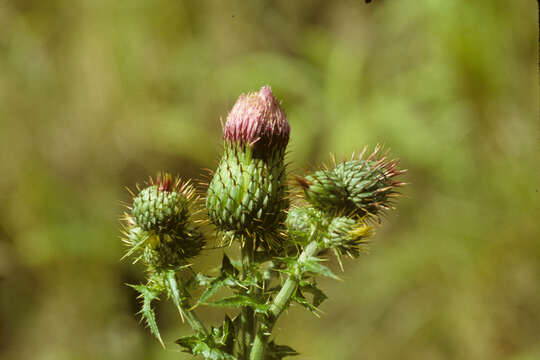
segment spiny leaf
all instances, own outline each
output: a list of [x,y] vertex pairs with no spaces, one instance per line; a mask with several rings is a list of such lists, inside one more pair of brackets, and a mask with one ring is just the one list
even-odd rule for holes
[[300,354],[290,347],[285,345],[277,345],[274,341],[270,341],[272,342],[268,343],[266,352],[265,356],[265,360],[280,360],[287,356],[296,356]]
[[195,355],[199,355],[203,356],[206,360],[238,360],[227,351],[221,348],[222,347],[216,344],[213,337],[200,334],[198,335],[186,336],[178,339],[174,342],[185,348],[185,352]]
[[192,354],[197,355],[202,355],[205,359],[212,360],[237,360],[236,357],[224,351],[214,347],[211,347],[207,344],[203,342],[199,342],[194,345]]
[[315,316],[319,317],[319,309],[307,300],[299,289],[297,289],[297,290],[293,296],[292,299],[299,304],[303,306],[315,315]]
[[320,263],[321,259],[315,257],[311,257],[302,263],[304,271],[313,273],[328,277],[337,280],[342,280],[332,272],[329,268],[325,266]]
[[234,344],[235,329],[232,321],[226,314],[223,324],[219,328],[212,327],[211,333],[212,335],[213,343],[217,345],[218,348],[227,350],[228,352],[232,352]]
[[238,270],[234,267],[229,257],[225,254],[223,254],[222,264],[221,271],[222,274],[230,274],[234,275],[238,274]]
[[205,283],[206,288],[195,305],[194,308],[206,302],[212,297],[223,287],[235,288],[240,287],[246,289],[250,286],[258,284],[250,278],[244,280],[240,280],[231,275],[231,276],[224,274],[217,278],[213,278]]
[[165,272],[165,281],[169,297],[172,299],[178,310],[184,322],[182,304],[183,300],[180,294],[178,283],[176,278],[176,274],[174,270],[169,270]]
[[225,279],[216,279],[216,280],[210,283],[209,285],[203,293],[195,306],[197,306],[203,303],[204,303],[218,292],[218,290],[222,288],[225,284]]
[[201,273],[198,273],[189,281],[192,282],[199,286],[208,286],[218,277],[208,276]]
[[212,340],[209,337],[201,338],[194,336],[187,336],[174,341],[179,345],[185,348],[185,351],[193,355],[199,355],[203,356],[206,360],[236,360],[236,358],[232,355],[215,347],[207,343]]
[[139,313],[141,314],[147,325],[150,329],[151,333],[156,337],[165,349],[164,343],[160,335],[156,320],[155,313],[151,306],[151,302],[159,297],[159,292],[150,289],[145,285],[128,285],[133,288],[139,292],[142,299],[142,307]]
[[195,344],[201,340],[198,336],[194,335],[189,335],[191,336],[185,336],[180,338],[175,341],[175,343],[187,349],[189,351],[188,352],[192,353],[191,349],[192,349]]
[[313,306],[317,307],[328,298],[324,292],[315,285],[317,284],[308,284],[301,286],[301,291],[311,293],[313,296]]
[[222,342],[226,351],[230,353],[232,353],[234,348],[234,341],[236,333],[235,327],[233,322],[228,315],[225,315],[225,319],[222,328],[223,339]]

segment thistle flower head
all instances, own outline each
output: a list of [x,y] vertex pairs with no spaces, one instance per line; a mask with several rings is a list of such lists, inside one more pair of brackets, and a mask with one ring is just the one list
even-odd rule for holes
[[301,245],[305,245],[311,241],[319,241],[323,243],[325,248],[333,249],[337,250],[340,254],[347,254],[353,257],[358,256],[362,248],[373,234],[373,228],[362,219],[364,218],[329,215],[320,209],[310,206],[305,206],[301,207],[294,207],[289,210],[286,222],[289,236],[292,241]]
[[229,142],[238,143],[252,147],[272,148],[276,147],[284,149],[288,143],[290,132],[290,127],[284,112],[273,95],[269,85],[263,87],[257,92],[243,94],[239,97],[229,114],[224,129],[224,139]]
[[241,95],[230,112],[223,130],[225,143],[223,156],[209,185],[206,202],[209,218],[221,231],[227,232],[231,231],[237,234],[253,234],[261,238],[275,231],[284,220],[286,215],[285,210],[290,203],[287,197],[286,168],[284,161],[285,151],[289,138],[290,128],[284,112],[275,98],[269,86],[264,86],[257,92]]
[[352,257],[357,257],[361,252],[364,245],[368,243],[369,239],[373,234],[373,228],[371,226],[361,219],[355,219],[348,217],[334,217],[331,221],[328,227],[328,230],[324,240],[328,247],[337,249],[342,254],[346,254]]
[[134,198],[130,214],[126,214],[124,218],[125,236],[124,241],[130,248],[126,256],[137,254],[137,259],[142,259],[151,268],[172,268],[183,265],[186,260],[199,254],[205,243],[203,235],[190,219],[189,206],[194,200],[194,190],[190,183],[182,183],[178,178],[174,178],[169,174],[158,174],[156,180],[150,179],[148,186],[142,189]]
[[189,216],[189,205],[193,198],[194,190],[192,186],[188,183],[182,184],[179,179],[173,179],[170,174],[159,174],[155,181],[150,178],[150,184],[136,195],[133,202],[132,211],[132,216],[136,224],[146,231],[151,231],[157,233],[181,232]]
[[405,171],[397,168],[398,160],[388,160],[386,154],[380,156],[380,147],[376,147],[372,154],[364,158],[366,148],[358,158],[336,164],[333,169],[318,171],[304,178],[297,178],[299,185],[303,188],[306,199],[313,205],[320,209],[336,213],[354,214],[359,216],[370,215],[377,215],[382,210],[390,209],[392,205],[392,198],[399,196],[396,188],[404,184],[393,179]]

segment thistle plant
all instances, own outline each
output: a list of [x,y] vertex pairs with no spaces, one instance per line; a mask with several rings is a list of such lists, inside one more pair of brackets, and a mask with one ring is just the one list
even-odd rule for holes
[[[316,285],[319,277],[338,278],[326,263],[330,256],[336,256],[343,271],[342,256],[356,258],[363,253],[384,213],[393,207],[393,200],[400,195],[397,188],[405,184],[395,179],[404,172],[378,145],[368,155],[367,148],[349,160],[337,162],[289,182],[285,159],[290,129],[285,113],[267,85],[257,92],[241,95],[231,110],[223,127],[223,154],[206,188],[206,193],[199,196],[190,182],[184,182],[167,174],[161,174],[133,195],[133,202],[124,215],[124,240],[128,247],[126,255],[143,264],[146,270],[146,283],[132,286],[139,294],[141,301],[140,315],[153,334],[164,347],[157,323],[152,301],[165,298],[171,299],[178,310],[180,318],[191,326],[193,334],[176,339],[175,343],[191,354],[214,360],[248,360],[279,359],[298,354],[289,346],[275,344],[272,334],[276,321],[291,304],[296,303],[317,315],[321,304],[328,296]],[[195,272],[191,266],[197,263],[197,256],[203,251],[218,251],[223,251],[221,265],[212,273]],[[224,322],[215,326],[204,325],[195,314],[208,306],[224,308]],[[207,238],[215,238],[215,244],[223,246],[206,247]]]

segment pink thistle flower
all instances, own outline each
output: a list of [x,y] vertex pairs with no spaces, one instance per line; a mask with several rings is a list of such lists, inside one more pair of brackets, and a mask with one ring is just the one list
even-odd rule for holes
[[234,143],[238,143],[252,147],[256,146],[270,150],[275,148],[285,149],[289,141],[290,127],[283,110],[278,102],[273,95],[270,86],[266,85],[256,92],[241,95],[236,102],[229,114],[223,131],[225,140]]

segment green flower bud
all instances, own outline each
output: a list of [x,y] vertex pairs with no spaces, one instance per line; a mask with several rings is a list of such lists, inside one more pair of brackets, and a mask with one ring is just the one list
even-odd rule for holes
[[289,238],[294,242],[298,244],[305,245],[310,241],[315,239],[319,234],[320,228],[326,226],[322,223],[325,222],[325,214],[319,210],[310,206],[304,207],[293,207],[289,210],[286,222]]
[[289,212],[286,222],[290,239],[294,242],[303,246],[312,241],[317,241],[324,245],[323,248],[330,249],[335,249],[341,252],[355,257],[359,254],[360,246],[366,243],[368,238],[373,234],[372,227],[357,217],[333,216],[318,209],[310,206],[292,208]]
[[185,225],[188,219],[188,208],[194,192],[190,184],[181,184],[177,178],[174,182],[170,174],[159,175],[155,185],[151,179],[151,185],[143,189],[134,199],[132,209],[132,215],[134,222],[144,230],[160,234],[162,233],[181,232]]
[[368,239],[373,235],[373,228],[360,219],[355,219],[348,217],[339,216],[332,219],[329,224],[323,239],[327,247],[337,249],[340,253],[348,255],[352,257],[357,257],[360,253],[361,246],[367,243]]
[[229,143],[247,146],[255,151],[258,156],[265,157],[265,155],[269,155],[274,151],[284,151],[288,143],[290,134],[290,126],[287,120],[284,112],[275,98],[269,86],[264,86],[256,93],[242,94],[238,99],[229,114],[223,132],[224,140]]
[[285,150],[289,139],[290,128],[283,111],[274,97],[269,87],[265,86],[258,92],[240,96],[230,113],[224,128],[224,150],[222,158],[209,185],[206,202],[209,218],[221,231],[231,231],[236,234],[252,234],[263,236],[272,232],[285,220],[286,215],[285,211],[289,205],[286,182],[286,167],[284,163]]
[[397,170],[397,160],[387,160],[386,156],[378,156],[380,148],[376,147],[373,153],[366,158],[362,158],[365,149],[359,158],[337,164],[333,169],[318,171],[304,178],[298,178],[298,182],[303,189],[307,200],[313,205],[323,210],[338,214],[359,215],[378,215],[379,211],[391,208],[391,199],[400,195],[395,188],[405,183],[395,181],[394,177],[403,173],[405,170]]
[[205,244],[204,238],[200,230],[190,221],[189,206],[193,200],[194,191],[192,186],[188,184],[181,184],[179,179],[173,180],[169,174],[158,175],[157,181],[150,180],[150,185],[142,190],[134,198],[131,215],[125,214],[125,237],[124,242],[131,248],[126,255],[138,254],[138,259],[142,259],[151,268],[172,268],[184,265],[186,260],[199,254]]
[[187,259],[197,256],[205,245],[205,241],[202,232],[196,227],[191,225],[179,233],[163,234],[159,234],[147,231],[138,226],[132,226],[126,229],[124,242],[131,248],[128,254],[137,253],[138,259],[142,259],[147,266],[154,269],[161,269],[174,268],[184,265]]
[[154,235],[150,237],[148,243],[144,248],[143,257],[145,263],[150,266],[158,269],[175,268],[184,264],[187,259],[197,256],[201,251],[205,244],[204,238],[200,230],[194,226],[185,230],[181,233]]

